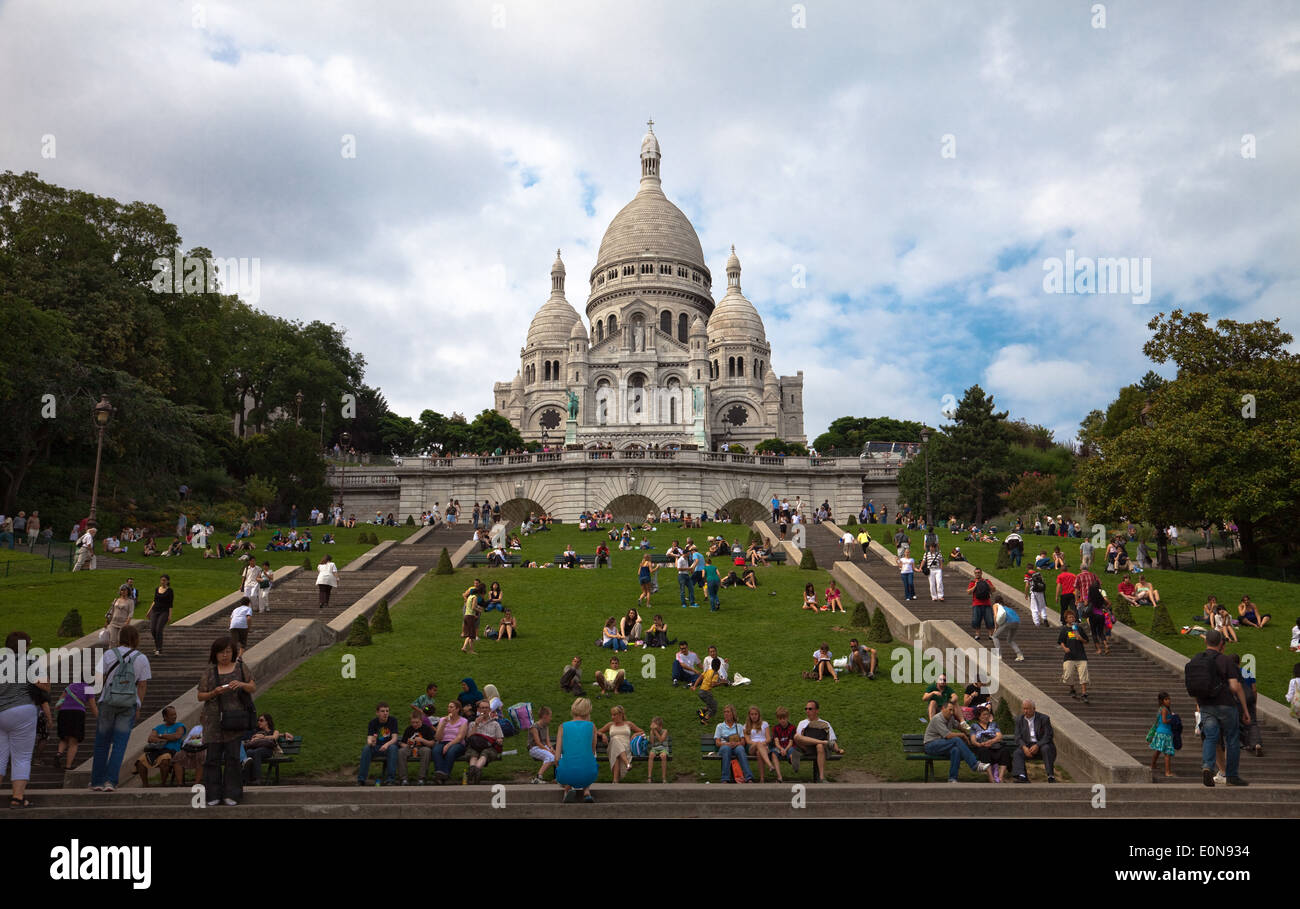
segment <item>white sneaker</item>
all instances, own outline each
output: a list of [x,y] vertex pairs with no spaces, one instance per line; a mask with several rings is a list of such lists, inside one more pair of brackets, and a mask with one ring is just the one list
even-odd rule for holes
[[1025,658],[1022,653],[1022,655],[1018,655],[1015,659],[1014,662],[1021,662],[1025,660]]
[[987,762],[977,762],[976,769],[977,772],[984,772],[988,770],[990,766]]
[[1213,778],[1216,783],[1226,783],[1226,776],[1224,772],[1218,772]]
[[222,802],[218,799],[212,799],[207,801],[207,807],[213,807],[217,806]]
[[226,798],[222,800],[222,804],[229,807],[236,807],[239,803],[235,800],[230,798]]

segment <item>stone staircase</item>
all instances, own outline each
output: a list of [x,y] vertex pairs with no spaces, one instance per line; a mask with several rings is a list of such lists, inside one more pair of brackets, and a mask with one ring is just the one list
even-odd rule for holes
[[0,812],[0,820],[43,818],[52,820],[137,818],[141,820],[194,818],[200,810],[215,818],[265,819],[338,818],[610,818],[961,818],[1300,818],[1300,786],[1256,786],[1240,789],[1113,784],[1100,791],[1090,785],[1029,786],[965,784],[901,784],[753,785],[628,783],[593,787],[596,804],[562,804],[560,787],[527,785],[419,787],[289,786],[246,788],[243,802],[236,808],[195,809],[191,789],[130,789],[102,795],[81,790],[52,790],[33,793],[33,808],[20,812]]
[[[339,586],[333,591],[328,609],[319,609],[314,571],[301,571],[275,586],[270,595],[270,613],[253,616],[247,645],[255,646],[291,619],[331,620],[350,607],[399,567],[413,565],[425,570],[435,566],[443,545],[452,553],[470,537],[472,532],[458,525],[450,530],[441,526],[414,544],[393,546],[359,571],[341,570]],[[153,638],[142,628],[141,650],[149,657],[152,675],[144,701],[142,716],[148,718],[195,686],[204,672],[213,640],[228,629],[229,615],[227,611],[193,627],[169,627],[165,634],[163,656],[153,656]],[[60,788],[64,785],[64,771],[53,762],[57,745],[53,729],[49,740],[35,751],[30,789]],[[77,753],[77,766],[85,765],[87,772],[94,753],[95,719],[87,717],[86,736]],[[62,686],[52,686],[51,704],[56,703],[63,690]],[[124,764],[121,782],[126,785],[131,769]]]
[[[1196,704],[1186,693],[1182,675],[1153,660],[1116,636],[1112,638],[1111,654],[1096,656],[1089,646],[1089,703],[1071,699],[1061,680],[1061,651],[1057,643],[1058,627],[1034,627],[1027,607],[1015,604],[1022,621],[1016,639],[1027,659],[1010,665],[1035,686],[1068,706],[1074,715],[1143,764],[1149,764],[1152,753],[1144,739],[1157,713],[1156,694],[1166,690],[1184,723],[1183,748],[1174,759],[1175,782],[1200,784],[1200,739],[1194,734]],[[1300,784],[1300,737],[1266,723],[1261,724],[1264,752],[1262,758],[1242,750],[1240,775],[1253,785]],[[931,602],[927,577],[918,571],[915,580],[916,599],[905,604],[919,620],[949,619],[969,632],[971,612],[967,577],[945,568],[945,602]],[[903,604],[903,586],[897,568],[873,553],[863,562],[858,549],[853,562]],[[826,526],[814,525],[807,528],[807,544],[823,569],[843,559],[842,544]],[[892,552],[894,525],[869,525],[873,538]],[[914,554],[920,551],[921,533],[912,533]],[[1008,647],[1003,650],[1004,660],[1014,660],[1014,652]],[[1158,767],[1163,782],[1163,758]],[[985,638],[979,645],[991,646]]]

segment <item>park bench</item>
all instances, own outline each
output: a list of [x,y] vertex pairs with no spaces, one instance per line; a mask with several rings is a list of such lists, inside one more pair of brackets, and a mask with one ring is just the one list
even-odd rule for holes
[[[596,566],[596,556],[593,554],[576,554],[577,562],[579,566]],[[552,564],[558,566],[562,566],[565,562],[563,554],[559,554],[553,559]],[[612,567],[612,552],[607,560],[606,567]]]
[[[597,737],[596,758],[598,763],[602,763],[607,762],[608,752],[608,744]],[[634,763],[648,761],[648,755],[644,756],[637,756],[629,752],[630,760]],[[672,761],[672,755],[668,754],[668,760]]]
[[278,785],[280,781],[280,768],[282,764],[293,762],[295,757],[300,755],[303,741],[302,735],[291,739],[285,738],[280,741],[280,750],[272,755],[264,764],[267,768],[267,778],[274,777],[273,785]]
[[[700,739],[701,755],[702,759],[708,761],[720,761],[720,753],[712,735],[703,734]],[[810,763],[814,768],[815,773],[816,760],[815,756],[810,757],[806,751],[801,755],[801,766]],[[826,761],[837,761],[841,759],[842,755],[827,749]]]
[[[464,564],[467,566],[492,566],[488,558],[488,554],[480,553],[475,553],[466,557]],[[507,556],[504,567],[517,567],[520,563],[520,558],[516,555],[511,554]]]

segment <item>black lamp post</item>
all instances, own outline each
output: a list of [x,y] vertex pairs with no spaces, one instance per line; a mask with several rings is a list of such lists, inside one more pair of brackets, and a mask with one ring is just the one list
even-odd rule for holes
[[731,421],[728,415],[724,414],[721,419],[724,430],[723,451],[725,452],[729,452],[729,442]]
[[296,408],[296,421],[297,425],[301,425],[301,406],[304,400],[304,396],[302,392],[298,391],[295,396]]
[[93,409],[93,420],[98,429],[98,441],[96,462],[92,488],[92,496],[90,505],[89,520],[95,522],[97,511],[97,495],[102,455],[102,449],[105,430],[112,417],[114,410],[106,395],[101,395],[101,399]]
[[925,482],[926,506],[926,522],[927,530],[934,525],[931,504],[930,477],[928,458],[928,443],[930,436],[930,432],[928,427],[923,426],[921,430],[920,435],[923,447]]
[[324,450],[323,435],[324,422],[327,406],[326,402],[322,400],[320,407],[321,414],[320,435],[320,446],[322,450]]

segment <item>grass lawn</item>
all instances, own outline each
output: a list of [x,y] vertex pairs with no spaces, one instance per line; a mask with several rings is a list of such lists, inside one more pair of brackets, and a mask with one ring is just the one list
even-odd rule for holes
[[[733,544],[738,540],[743,549],[753,528],[749,524],[705,523],[701,528],[684,528],[679,524],[664,522],[655,524],[652,531],[641,531],[638,524],[634,527],[633,540],[634,550],[618,551],[618,543],[608,538],[609,526],[596,531],[579,531],[576,523],[552,524],[550,530],[519,537],[523,548],[518,554],[526,559],[540,562],[550,562],[570,544],[579,555],[592,555],[602,541],[609,547],[614,563],[620,569],[637,566],[641,558],[640,542],[644,539],[650,543],[652,555],[662,555],[675,539],[684,545],[687,538],[692,538],[701,549],[706,548],[706,538],[721,535]],[[518,534],[518,524],[512,528],[512,533]],[[614,524],[613,528],[621,530],[622,524]]]
[[[1255,656],[1259,692],[1282,702],[1296,662],[1300,661],[1300,655],[1289,651],[1290,631],[1300,613],[1300,585],[1204,572],[1150,569],[1143,573],[1151,579],[1176,628],[1194,623],[1209,595],[1214,594],[1235,618],[1239,598],[1248,594],[1264,614],[1271,613],[1273,620],[1262,631],[1246,626],[1238,627],[1239,644],[1228,643],[1227,652]],[[994,569],[999,544],[967,543],[942,527],[938,532],[941,547],[946,555],[954,545],[960,546],[968,561],[1021,590],[1025,568]],[[1049,552],[1059,544],[1071,569],[1079,570],[1079,541],[1026,534],[1025,562],[1030,562],[1041,548]],[[1189,657],[1205,649],[1203,638],[1177,634],[1155,635],[1154,639]],[[1094,568],[1113,602],[1119,578],[1104,572],[1104,547],[1094,554]],[[1134,608],[1134,628],[1150,635],[1152,610]],[[1055,609],[1055,571],[1045,571],[1048,607]],[[890,539],[897,528],[887,524],[888,531],[883,536],[873,531],[873,537],[892,549]],[[919,552],[923,533],[912,532],[913,550]]]
[[[137,544],[132,544],[124,558],[100,553],[95,571],[48,573],[48,560],[41,559],[46,570],[0,575],[0,623],[6,631],[20,629],[32,634],[34,646],[51,647],[73,640],[56,633],[65,615],[74,608],[80,612],[85,633],[102,626],[104,615],[116,595],[117,587],[129,577],[133,579],[141,598],[134,617],[143,618],[160,575],[167,573],[176,592],[173,619],[179,619],[236,590],[243,564],[236,559],[203,559],[198,551],[187,548],[183,557],[142,559]],[[341,567],[372,547],[356,542],[363,528],[334,531],[341,542],[330,546],[314,544],[311,552],[258,552],[258,559],[270,561],[273,569],[300,564],[309,555],[314,563],[327,550]],[[381,540],[404,539],[418,528],[366,526],[364,530],[375,533]],[[118,566],[122,558],[148,564],[148,568],[132,569]],[[266,530],[253,535],[254,544],[264,547],[272,531]],[[319,540],[322,528],[314,528],[313,536]]]
[[[636,690],[613,699],[594,700],[593,672],[608,665],[611,652],[595,645],[605,619],[636,605],[636,564],[627,559],[615,570],[545,568],[460,570],[453,576],[428,575],[393,611],[394,634],[376,635],[370,647],[338,645],[310,659],[258,699],[258,709],[272,712],[279,727],[307,739],[302,756],[283,771],[296,776],[353,777],[366,728],[379,700],[387,701],[405,726],[411,701],[435,681],[441,704],[456,698],[464,676],[497,686],[506,705],[526,700],[555,711],[552,733],[568,718],[572,698],[557,687],[561,670],[575,654],[583,658],[583,677],[595,705],[593,720],[603,726],[614,703],[624,705],[631,721],[644,729],[659,714],[675,739],[671,773],[681,780],[720,780],[720,766],[699,756],[698,737],[717,722],[702,726],[695,713],[701,703],[693,691],[671,686],[672,649],[647,651],[637,647],[619,656]],[[789,707],[794,723],[802,718],[805,698],[816,698],[848,754],[828,770],[830,778],[864,777],[863,771],[894,780],[922,780],[924,764],[902,760],[900,734],[922,731],[921,685],[891,683],[890,644],[883,648],[876,681],[845,675],[840,683],[803,681],[801,671],[811,668],[811,653],[825,640],[838,655],[860,630],[846,626],[854,604],[846,615],[800,611],[801,591],[809,579],[824,589],[829,574],[788,567],[759,568],[759,590],[723,590],[719,613],[679,607],[675,582],[664,577],[652,611],[665,615],[670,639],[685,639],[702,658],[712,643],[752,685],[716,691],[719,707],[732,702],[742,714],[753,703],[771,723],[778,705]],[[476,656],[460,653],[461,593],[476,575],[502,582],[504,600],[518,618],[519,639],[500,643],[480,637]],[[522,735],[505,740],[507,749],[519,747],[522,753],[488,765],[486,780],[511,780],[536,771]],[[546,551],[562,549],[566,534],[551,532]],[[356,656],[355,678],[343,678],[346,655]],[[481,627],[494,626],[501,613],[485,613]],[[644,781],[645,766],[634,765],[631,781]],[[604,765],[600,779],[609,781],[609,768]],[[799,778],[811,778],[805,763]]]

